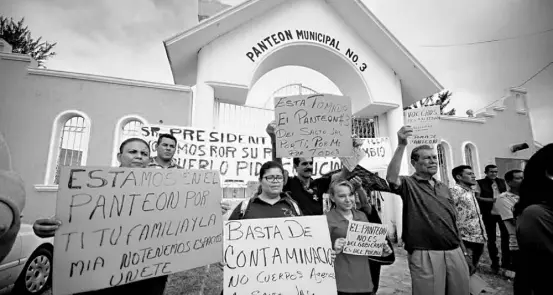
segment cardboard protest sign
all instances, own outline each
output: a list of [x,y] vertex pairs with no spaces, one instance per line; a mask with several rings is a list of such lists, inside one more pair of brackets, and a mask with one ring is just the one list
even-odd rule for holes
[[56,295],[70,294],[116,286],[177,272],[221,261],[222,257],[223,238],[221,210],[221,191],[218,171],[208,170],[151,169],[89,167],[62,167],[56,211],[56,216],[62,223],[55,236],[53,290]]
[[275,97],[276,139],[277,157],[347,157],[353,154],[351,123],[352,114],[350,97],[323,94]]
[[358,164],[369,171],[376,170],[386,169],[391,160],[393,154],[390,141],[388,137],[379,137],[377,138],[372,138],[358,139],[362,141],[362,145],[358,148],[354,148],[354,156],[349,158],[341,158],[343,165],[351,172]]
[[364,256],[378,256],[382,255],[383,248],[386,243],[386,239],[387,229],[386,225],[365,222],[349,221],[349,223],[346,240],[346,245],[343,250],[343,253]]
[[[219,170],[222,178],[222,187],[246,187],[249,181],[258,181],[259,169],[266,161],[272,160],[272,151],[270,138],[263,136],[255,136],[201,129],[197,128],[162,125],[142,125],[139,136],[148,142],[152,150],[151,156],[157,156],[157,140],[159,135],[163,133],[171,134],[177,138],[176,152],[174,157],[178,164],[186,169],[208,169]],[[341,168],[340,159],[333,157],[314,159],[313,175],[315,179],[323,174]],[[283,159],[283,166],[292,176],[293,170],[292,159]],[[126,138],[121,138],[121,142]]]
[[332,249],[326,216],[311,216],[306,217],[275,218],[227,221],[224,227],[224,237],[225,241],[224,258],[226,265],[224,272],[224,294],[230,295],[271,294],[337,294],[333,262],[331,258]]
[[435,124],[437,124],[440,119],[440,106],[433,106],[429,107],[420,108],[404,110],[405,124],[413,127],[414,131],[413,136],[410,140],[411,144],[419,145],[428,144],[438,144],[438,138],[436,132]]

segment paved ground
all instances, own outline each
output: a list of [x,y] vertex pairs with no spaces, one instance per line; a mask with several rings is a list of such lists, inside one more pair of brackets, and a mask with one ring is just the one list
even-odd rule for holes
[[[223,278],[221,269],[214,264],[209,268],[203,267],[170,276],[165,293],[165,295],[219,295],[221,291]],[[404,295],[411,294],[411,284],[407,261],[407,254],[405,250],[396,247],[396,261],[393,265],[383,267],[381,275],[380,284],[378,295]],[[484,264],[478,272],[479,276],[489,284],[491,288],[495,290],[495,295],[511,295],[513,294],[511,281],[502,276],[492,274],[486,264],[488,260],[483,257]],[[46,291],[44,295],[51,295],[51,291]],[[483,254],[486,258],[488,254]]]
[[[411,294],[411,283],[407,260],[407,255],[406,251],[400,248],[396,248],[396,260],[394,264],[390,266],[383,267],[381,275],[380,284],[378,295],[396,295]],[[512,282],[501,276],[492,274],[487,266],[485,265],[478,270],[478,275],[488,283],[491,288],[495,290],[495,295],[509,295],[513,294],[512,287]]]

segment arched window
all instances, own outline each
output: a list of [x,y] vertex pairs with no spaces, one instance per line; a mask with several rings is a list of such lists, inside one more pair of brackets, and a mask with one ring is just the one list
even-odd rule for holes
[[90,121],[87,115],[78,111],[68,111],[61,114],[55,119],[53,128],[45,180],[45,184],[58,184],[62,166],[82,166],[86,165],[90,132]]
[[136,119],[132,119],[128,121],[122,126],[122,137],[121,142],[128,138],[135,137],[139,137],[140,135],[141,127],[144,125],[142,121]]
[[467,142],[465,143],[464,143],[462,151],[463,151],[463,158],[465,165],[471,166],[477,178],[479,177],[480,173],[479,161],[476,147],[473,143]]
[[125,140],[129,138],[136,137],[141,137],[141,128],[148,123],[146,120],[140,116],[136,115],[130,115],[122,117],[117,123],[115,127],[113,149],[112,162],[112,166],[118,166],[117,156],[119,149],[119,145]]
[[447,157],[443,142],[437,145],[437,150],[439,166],[441,181],[446,184],[449,185],[449,180],[448,171],[449,171],[447,163]]

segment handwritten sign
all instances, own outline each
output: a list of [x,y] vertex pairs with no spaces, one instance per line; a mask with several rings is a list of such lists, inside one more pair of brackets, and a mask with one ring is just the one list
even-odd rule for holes
[[325,94],[316,94],[312,95],[305,95],[275,98],[276,137],[277,141],[276,148],[278,157],[347,157],[353,154],[351,126],[351,101],[349,97],[338,96]]
[[419,108],[406,110],[405,109],[404,114],[406,125],[412,126],[414,130],[412,139],[410,141],[411,144],[421,145],[425,144],[429,145],[438,143],[438,139],[434,125],[440,120],[440,116],[441,112],[439,106],[432,106],[430,107]]
[[325,216],[310,216],[306,217],[274,218],[233,221],[226,221],[224,228],[225,249],[223,254],[226,265],[224,272],[224,293],[233,295],[258,294],[337,294],[333,262],[331,258],[332,250],[327,221]]
[[62,226],[56,231],[54,253],[54,277],[53,286],[54,294],[64,295],[116,286],[177,272],[221,261],[222,257],[223,237],[220,201],[221,193],[218,171],[209,170],[150,169],[85,167],[62,167],[56,211],[56,217],[62,221]]
[[386,243],[386,239],[387,229],[385,225],[372,223],[353,221],[349,221],[349,223],[346,241],[346,245],[343,250],[344,253],[363,256],[380,256]]
[[[139,136],[148,142],[152,150],[152,156],[157,155],[156,146],[158,136],[163,133],[171,134],[177,138],[177,145],[175,157],[178,164],[186,169],[198,169],[203,170],[208,169],[219,170],[222,180],[222,187],[245,187],[249,181],[258,181],[259,175],[259,170],[263,163],[272,160],[272,149],[269,137],[247,135],[195,128],[164,125],[144,125]],[[341,168],[340,160],[336,157],[314,158],[313,174],[315,179],[324,174]],[[293,168],[292,159],[283,159],[283,167],[293,176]],[[120,138],[122,142],[126,138]]]
[[362,158],[359,165],[370,171],[377,170],[386,169],[390,162],[393,155],[393,153],[389,137],[380,137],[378,138],[370,138],[364,139],[363,144],[360,149],[364,151],[366,157]]
[[354,147],[353,156],[351,157],[344,157],[340,158],[340,159],[342,163],[350,172],[354,170],[357,165],[365,158],[366,154],[361,148],[362,147]]

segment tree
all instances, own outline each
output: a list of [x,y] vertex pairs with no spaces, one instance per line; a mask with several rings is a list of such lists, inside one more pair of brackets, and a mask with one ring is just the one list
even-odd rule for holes
[[11,17],[10,19],[0,16],[0,37],[13,46],[12,53],[27,54],[37,60],[39,67],[45,67],[44,62],[49,58],[56,55],[56,53],[52,51],[57,43],[42,42],[42,36],[35,40],[32,38],[31,33],[27,26],[24,25],[24,17],[16,23]]
[[452,92],[446,90],[446,91],[435,94],[422,99],[409,106],[404,108],[404,110],[413,109],[422,107],[426,107],[440,105],[440,110],[442,115],[454,116],[456,112],[455,107],[448,111],[443,111],[448,105],[450,103],[450,99],[453,94]]

